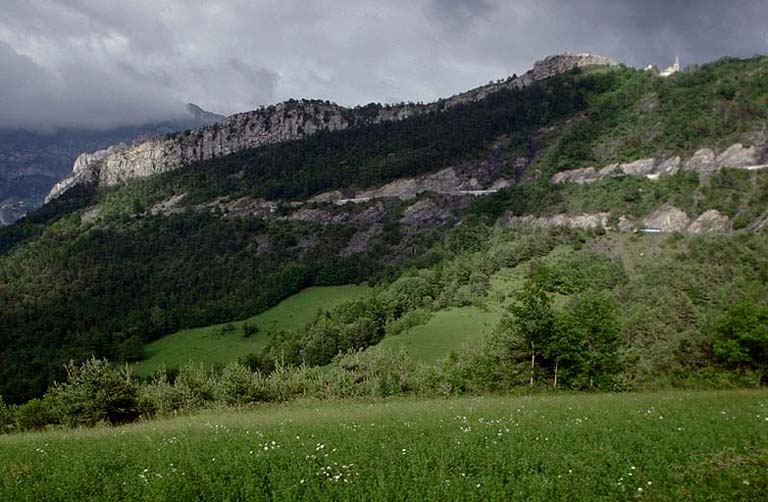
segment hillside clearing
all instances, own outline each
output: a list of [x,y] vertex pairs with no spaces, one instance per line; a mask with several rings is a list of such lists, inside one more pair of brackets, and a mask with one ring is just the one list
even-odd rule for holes
[[[185,330],[169,335],[147,345],[145,349],[146,358],[133,367],[134,373],[140,376],[149,376],[162,366],[169,368],[178,367],[190,361],[204,363],[208,365],[229,363],[248,354],[261,350],[269,341],[270,333],[282,330],[293,330],[301,328],[320,310],[329,310],[347,301],[363,297],[371,291],[367,286],[347,285],[343,286],[321,287],[308,288],[288,298],[269,310],[245,320],[235,322]],[[248,337],[244,336],[243,328],[246,324],[257,327],[259,331]],[[228,330],[228,324],[234,329]]]
[[436,312],[426,325],[415,327],[403,334],[384,338],[377,346],[386,349],[397,349],[401,348],[411,357],[416,360],[428,363],[433,363],[446,356],[452,351],[459,351],[464,344],[479,343],[484,335],[488,334],[494,327],[502,316],[499,310],[484,311],[475,307],[459,307]]

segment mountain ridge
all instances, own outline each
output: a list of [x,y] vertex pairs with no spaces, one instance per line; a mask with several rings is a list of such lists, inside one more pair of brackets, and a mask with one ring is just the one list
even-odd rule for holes
[[[142,345],[179,330],[247,319],[306,287],[371,282],[389,297],[368,326],[334,328],[318,325],[300,333],[275,334],[273,355],[290,354],[289,363],[326,365],[340,351],[365,348],[381,339],[388,324],[408,324],[412,308],[436,312],[446,308],[497,301],[487,286],[508,281],[504,267],[519,266],[519,280],[538,276],[551,290],[569,293],[609,280],[625,331],[623,347],[638,359],[627,361],[625,377],[640,386],[659,375],[698,374],[698,364],[718,364],[717,358],[696,356],[711,350],[705,328],[738,299],[766,299],[764,218],[768,207],[768,170],[732,169],[734,158],[748,164],[763,155],[758,140],[768,114],[768,57],[723,59],[669,78],[627,67],[563,74],[520,88],[500,90],[437,113],[417,113],[405,119],[308,135],[300,140],[264,145],[102,189],[96,183],[81,183],[15,225],[0,231],[0,358],[0,392],[13,403],[39,395],[58,377],[65,360],[81,361],[93,354],[118,362],[139,357]],[[557,173],[614,164],[618,167],[592,183],[552,182]],[[678,172],[652,178],[663,165],[678,166]],[[624,268],[634,282],[616,281]],[[552,263],[543,267],[539,259],[549,253]],[[375,116],[380,107],[357,110]],[[685,169],[691,157],[701,169]]]
[[46,201],[51,201],[76,184],[93,183],[99,186],[114,186],[125,180],[164,172],[197,162],[256,147],[304,138],[320,131],[334,131],[391,121],[401,120],[414,115],[442,111],[468,102],[480,100],[502,89],[518,89],[577,68],[596,66],[618,66],[618,62],[607,57],[586,53],[566,53],[548,57],[535,63],[533,68],[520,77],[513,76],[501,81],[489,84],[425,105],[396,105],[384,106],[372,104],[350,109],[327,101],[311,100],[292,100],[249,112],[234,114],[211,126],[168,137],[156,137],[135,146],[117,145],[108,150],[82,155],[76,160],[71,174],[58,182],[46,197]]

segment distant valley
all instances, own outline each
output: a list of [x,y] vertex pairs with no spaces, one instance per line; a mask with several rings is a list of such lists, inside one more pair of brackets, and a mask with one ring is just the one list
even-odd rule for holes
[[169,121],[103,130],[77,129],[61,129],[41,132],[26,130],[0,129],[0,226],[8,225],[42,204],[46,195],[58,180],[70,173],[75,159],[82,153],[100,150],[116,144],[140,142],[156,136],[200,127],[214,123],[224,117],[206,111],[190,103],[187,108],[188,117]]

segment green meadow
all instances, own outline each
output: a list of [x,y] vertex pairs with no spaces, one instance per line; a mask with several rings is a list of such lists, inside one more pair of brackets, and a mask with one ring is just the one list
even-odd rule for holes
[[0,437],[0,500],[15,501],[77,500],[135,500],[156,501],[205,500],[420,500],[699,500],[762,500],[768,492],[768,390],[514,396],[420,400],[405,398],[377,401],[302,401],[286,405],[268,405],[240,410],[219,410],[119,427],[27,433]]
[[[245,320],[235,322],[184,330],[164,337],[147,345],[145,349],[146,358],[132,366],[134,373],[139,376],[149,376],[162,366],[169,368],[178,367],[190,361],[211,365],[218,364],[227,364],[251,353],[260,351],[269,341],[271,333],[282,330],[297,330],[310,321],[319,310],[329,310],[347,301],[360,298],[370,293],[370,287],[358,285],[347,285],[328,287],[311,287],[293,295],[269,310]],[[255,326],[259,331],[249,336],[245,336],[244,325]]]
[[466,344],[479,343],[484,335],[488,334],[498,322],[502,313],[498,310],[483,310],[476,307],[457,307],[436,312],[425,325],[414,327],[400,335],[385,337],[376,347],[398,350],[402,348],[409,356],[418,361],[429,363],[434,363],[446,356],[452,351],[458,350]]

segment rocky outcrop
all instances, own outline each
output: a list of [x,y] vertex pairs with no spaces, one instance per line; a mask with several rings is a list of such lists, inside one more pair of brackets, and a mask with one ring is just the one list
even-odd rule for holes
[[148,141],[131,146],[121,145],[91,154],[82,154],[75,162],[72,174],[58,182],[45,201],[55,198],[72,186],[81,183],[94,183],[100,186],[114,186],[128,179],[148,176],[172,170],[191,163],[227,155],[236,152],[265,145],[299,139],[323,130],[330,131],[343,129],[349,126],[345,109],[337,105],[318,101],[290,101],[256,111],[233,115],[214,125],[174,135],[159,136]]
[[598,65],[617,65],[614,60],[591,54],[565,54],[549,57],[535,64],[534,68],[521,77],[514,77],[426,105],[379,106],[375,105],[351,109],[323,101],[290,101],[259,110],[231,116],[214,125],[174,135],[161,136],[132,146],[120,146],[91,154],[83,154],[75,163],[72,173],[57,183],[46,198],[46,202],[58,197],[72,186],[83,183],[93,183],[99,186],[114,186],[128,179],[147,176],[173,170],[200,161],[270,144],[300,139],[320,131],[334,131],[381,122],[401,120],[417,114],[440,111],[470,101],[480,100],[492,93],[507,88],[520,88],[540,80],[577,68]]
[[615,164],[610,164],[602,168],[591,167],[569,170],[555,174],[550,180],[554,183],[572,183],[583,184],[592,183],[609,177],[622,176],[643,176],[653,180],[661,176],[671,175],[683,170],[693,171],[705,175],[710,174],[724,168],[733,168],[751,170],[758,170],[768,167],[765,162],[768,158],[768,148],[764,145],[755,145],[747,147],[739,143],[729,147],[718,155],[712,149],[704,148],[695,152],[693,156],[684,162],[677,156],[664,159],[646,158],[627,163]]
[[484,187],[476,177],[462,177],[455,168],[446,168],[430,175],[419,177],[399,179],[375,189],[364,191],[356,194],[355,198],[367,199],[387,197],[397,197],[403,200],[411,199],[424,192],[451,193],[480,190]]
[[737,143],[728,148],[717,156],[716,161],[718,167],[723,168],[731,167],[742,168],[758,165],[761,163],[764,152],[756,146],[746,147],[739,143]]
[[340,256],[347,257],[357,254],[363,253],[368,250],[370,242],[376,235],[382,231],[383,225],[379,224],[374,224],[363,230],[356,232],[348,242],[346,247],[340,252]]
[[480,100],[495,92],[505,89],[519,89],[538,81],[546,79],[579,68],[584,68],[596,66],[618,66],[618,62],[610,58],[588,53],[567,53],[548,57],[535,63],[533,68],[521,76],[513,76],[501,81],[491,83],[451,97],[427,106],[427,111],[434,111],[447,108],[468,102]]
[[562,214],[550,216],[521,216],[505,215],[502,221],[509,226],[519,224],[547,227],[552,226],[593,230],[602,229],[623,232],[666,233],[680,232],[687,234],[695,234],[714,233],[721,234],[733,232],[732,224],[728,217],[715,210],[708,210],[692,221],[685,212],[671,205],[664,205],[645,218],[640,221],[634,221],[626,216],[622,216],[612,222],[609,213],[587,213],[574,215]]
[[705,212],[693,221],[687,228],[687,232],[691,234],[712,233],[723,234],[730,233],[733,229],[732,223],[728,217],[713,209]]
[[12,224],[23,216],[27,211],[28,207],[23,201],[7,200],[0,202],[0,227]]
[[685,232],[690,224],[690,220],[685,212],[673,206],[664,205],[643,220],[643,226],[648,230],[654,230],[666,233],[673,232]]
[[454,224],[458,221],[458,216],[454,210],[446,204],[442,204],[438,201],[431,198],[423,198],[405,209],[404,213],[399,223],[405,226],[421,228],[422,227],[443,227]]
[[593,54],[585,53],[576,54],[572,53],[566,53],[566,54],[550,56],[542,60],[535,63],[533,68],[530,72],[530,77],[534,80],[541,80],[579,68],[594,66],[617,66],[619,63],[613,59]]
[[551,216],[534,216],[530,215],[524,216],[516,216],[506,215],[503,220],[506,225],[523,224],[538,226],[557,226],[569,228],[590,229],[608,228],[609,213],[595,213],[591,214],[586,214],[572,215],[562,214]]
[[753,224],[748,227],[751,231],[757,232],[768,231],[768,215],[765,215]]

